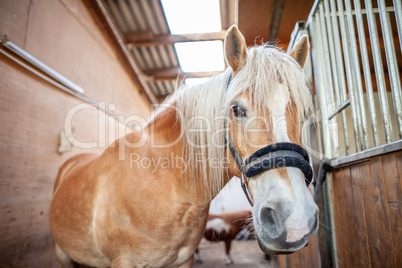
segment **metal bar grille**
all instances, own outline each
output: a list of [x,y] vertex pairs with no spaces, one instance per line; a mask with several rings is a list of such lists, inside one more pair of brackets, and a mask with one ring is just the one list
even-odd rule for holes
[[[368,104],[372,126],[372,129],[374,145],[376,147],[380,145],[377,126],[377,117],[375,107],[373,92],[373,88],[372,84],[371,75],[370,64],[367,49],[366,39],[365,35],[363,19],[362,15],[361,10],[360,0],[354,0],[354,4],[356,12],[356,21],[357,27],[360,46],[362,60],[362,64],[364,75]],[[352,19],[350,4],[348,6],[348,17],[353,23],[353,17]],[[365,102],[362,95],[361,101]],[[358,61],[358,57],[356,54],[357,59]],[[346,1],[349,2],[349,0]]]
[[[317,108],[320,112],[322,147],[326,157],[338,158],[381,146],[402,139],[402,96],[400,76],[402,65],[400,52],[402,48],[401,35],[402,27],[401,22],[402,18],[401,3],[395,0],[392,5],[386,6],[384,0],[378,0],[377,5],[374,9],[371,0],[365,0],[363,4],[360,0],[317,0],[313,7],[306,24],[307,29],[311,38],[314,78],[318,104]],[[381,32],[377,27],[377,21],[380,21]],[[385,57],[380,53],[385,50]],[[343,105],[348,102],[349,106]]]
[[382,61],[377,28],[375,17],[373,11],[372,4],[371,0],[365,0],[365,2],[367,13],[367,19],[370,35],[370,39],[372,50],[373,59],[377,84],[379,100],[385,135],[385,139],[386,143],[390,143],[393,139],[392,126],[390,116],[390,112],[385,81],[384,70]]
[[[383,34],[386,55],[390,79],[395,110],[398,130],[398,134],[400,139],[402,138],[402,98],[400,78],[399,73],[398,66],[396,61],[396,57],[395,50],[392,33],[389,14],[386,10],[385,1],[383,0],[378,0],[378,5],[382,30]],[[398,28],[402,27],[400,24]]]

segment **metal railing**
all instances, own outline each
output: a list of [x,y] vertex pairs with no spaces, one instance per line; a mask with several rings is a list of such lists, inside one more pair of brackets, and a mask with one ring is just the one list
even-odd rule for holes
[[[363,8],[359,0],[321,0],[317,0],[314,5],[306,23],[306,27],[311,39],[314,80],[317,97],[318,108],[321,125],[321,132],[323,151],[327,158],[339,158],[394,142],[402,138],[402,97],[400,73],[397,60],[400,56],[402,49],[402,5],[400,0],[394,0],[392,6],[385,7],[385,0],[378,0],[374,8],[371,0],[365,0]],[[377,17],[380,22],[380,28],[377,28]],[[385,50],[385,57],[380,53]]]
[[[402,64],[402,52],[402,5],[400,0],[393,0],[393,5],[386,7],[384,0],[378,0],[374,7],[371,0],[364,0],[364,8],[359,0],[316,0],[306,22],[297,24],[292,34],[288,49],[290,51],[293,45],[302,34],[308,34],[311,42],[311,56],[304,69],[309,82],[314,84],[316,95],[315,101],[319,123],[307,129],[307,142],[312,152],[322,152],[311,157],[333,159],[329,162],[334,168],[362,161],[373,156],[402,150],[402,101],[400,71]],[[328,255],[334,266],[338,267],[337,251],[332,198],[332,186],[329,179],[323,185],[323,196],[326,224],[327,242],[331,244]],[[380,26],[376,28],[379,20]]]

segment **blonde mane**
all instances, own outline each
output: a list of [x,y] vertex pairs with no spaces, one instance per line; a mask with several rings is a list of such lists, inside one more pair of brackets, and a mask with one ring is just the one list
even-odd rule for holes
[[296,106],[300,119],[311,112],[313,107],[311,93],[304,79],[303,71],[293,58],[273,47],[266,45],[248,49],[246,61],[243,67],[227,85],[228,80],[233,71],[229,68],[223,73],[213,77],[203,84],[192,86],[182,86],[175,93],[169,102],[175,102],[178,109],[182,113],[178,117],[184,136],[184,147],[183,156],[191,168],[187,170],[187,175],[197,183],[203,183],[207,193],[214,197],[224,185],[225,179],[227,179],[228,150],[226,150],[226,135],[228,130],[225,121],[229,119],[230,106],[235,97],[247,91],[249,92],[252,103],[260,109],[269,109],[271,103],[275,101],[270,97],[273,91],[278,89],[278,83],[284,83],[289,90],[290,96]]

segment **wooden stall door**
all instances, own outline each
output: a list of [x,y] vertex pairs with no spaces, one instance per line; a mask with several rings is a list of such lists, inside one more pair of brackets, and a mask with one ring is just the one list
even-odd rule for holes
[[339,267],[402,267],[402,228],[401,205],[402,151],[371,157],[364,162],[340,168],[333,171],[331,175],[335,225]]

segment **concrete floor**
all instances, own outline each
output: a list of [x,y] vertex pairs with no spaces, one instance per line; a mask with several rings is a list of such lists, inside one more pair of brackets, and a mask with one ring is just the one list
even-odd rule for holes
[[275,260],[268,261],[264,259],[264,255],[258,246],[257,241],[253,240],[245,241],[233,241],[231,247],[230,255],[234,263],[230,265],[225,265],[225,247],[223,242],[212,243],[204,240],[200,244],[199,249],[200,255],[203,262],[201,264],[194,261],[193,268],[261,268],[263,267],[274,268],[278,267]]

